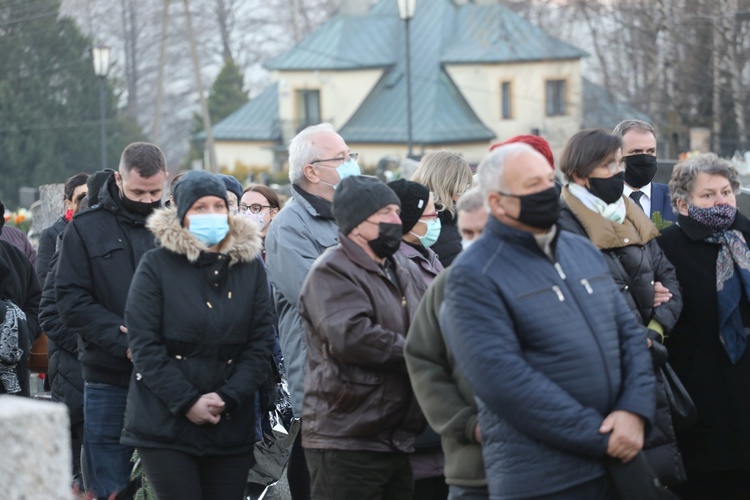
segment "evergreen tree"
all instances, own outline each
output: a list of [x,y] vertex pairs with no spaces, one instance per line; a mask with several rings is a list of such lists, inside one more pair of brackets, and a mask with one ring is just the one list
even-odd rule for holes
[[[69,176],[81,171],[92,172],[100,168],[99,83],[94,73],[91,52],[92,42],[82,34],[73,20],[59,17],[59,2],[47,0],[4,0],[0,5],[0,120],[0,197],[10,209],[18,203],[18,187],[64,182]],[[126,144],[140,138],[142,134],[135,123],[117,114],[117,98],[108,84],[106,91],[109,166],[116,169],[120,153]]]
[[[244,78],[240,70],[230,58],[225,63],[210,89],[207,101],[212,125],[216,124],[248,102],[247,91],[244,90]],[[193,126],[191,132],[192,142],[188,162],[194,159],[202,158],[203,139],[195,139],[203,130],[203,123],[201,114],[195,113]]]

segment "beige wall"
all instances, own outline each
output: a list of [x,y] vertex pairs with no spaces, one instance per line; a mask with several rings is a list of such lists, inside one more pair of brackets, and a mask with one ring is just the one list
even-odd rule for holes
[[215,146],[217,161],[220,168],[226,168],[231,171],[233,171],[238,161],[245,165],[253,167],[264,167],[270,170],[273,163],[273,153],[271,149],[272,143],[268,142],[250,142],[228,141],[216,141]]
[[359,107],[375,85],[383,73],[382,69],[354,71],[277,71],[273,73],[273,79],[279,83],[279,114],[281,122],[297,122],[300,118],[297,114],[296,90],[320,90],[320,96],[321,118],[325,121],[331,121],[336,128],[341,128]]
[[[549,141],[554,152],[559,154],[567,139],[579,130],[582,122],[582,81],[580,71],[580,60],[567,60],[526,63],[481,65],[447,65],[446,69],[482,122],[496,132],[498,141],[520,134],[529,134],[534,129],[539,129],[539,134]],[[564,116],[546,117],[545,81],[565,79],[567,83],[567,114]],[[511,82],[511,102],[512,118],[505,120],[501,116],[501,97],[500,86],[503,81]]]

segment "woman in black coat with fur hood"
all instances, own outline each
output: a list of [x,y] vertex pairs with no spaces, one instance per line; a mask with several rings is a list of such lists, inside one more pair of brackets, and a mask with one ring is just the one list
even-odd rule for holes
[[255,394],[266,377],[274,339],[271,306],[263,263],[260,259],[262,244],[254,221],[228,214],[226,188],[219,178],[207,172],[191,171],[180,180],[175,189],[175,208],[156,211],[147,223],[161,244],[142,258],[133,279],[124,313],[134,370],[129,389],[122,443],[137,447],[148,477],[160,499],[241,499],[244,491],[248,470],[252,466],[255,423]]

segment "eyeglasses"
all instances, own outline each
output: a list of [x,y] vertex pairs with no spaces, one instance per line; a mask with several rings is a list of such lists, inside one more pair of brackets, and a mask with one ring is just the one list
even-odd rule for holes
[[266,206],[259,204],[253,204],[249,205],[241,204],[238,210],[242,213],[249,211],[254,214],[258,214],[265,208],[273,209],[274,207],[270,206]]
[[606,168],[610,174],[614,174],[622,170],[623,170],[625,161],[622,159],[618,162],[614,161],[616,160],[611,160],[598,166],[597,168]]
[[327,159],[323,159],[311,161],[310,164],[313,164],[323,162],[338,162],[343,163],[350,160],[356,161],[358,157],[358,153],[351,153],[346,156],[342,157]]
[[438,213],[436,212],[428,214],[426,213],[424,213],[420,218],[420,220],[424,219],[431,220],[436,220],[438,217]]

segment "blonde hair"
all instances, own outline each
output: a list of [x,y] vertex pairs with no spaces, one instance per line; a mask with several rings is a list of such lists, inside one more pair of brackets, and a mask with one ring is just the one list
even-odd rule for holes
[[455,200],[474,185],[472,172],[467,161],[462,156],[455,152],[443,150],[426,154],[421,161],[411,180],[427,186],[433,194],[435,203],[441,205],[440,211],[448,210],[452,216],[456,217]]

